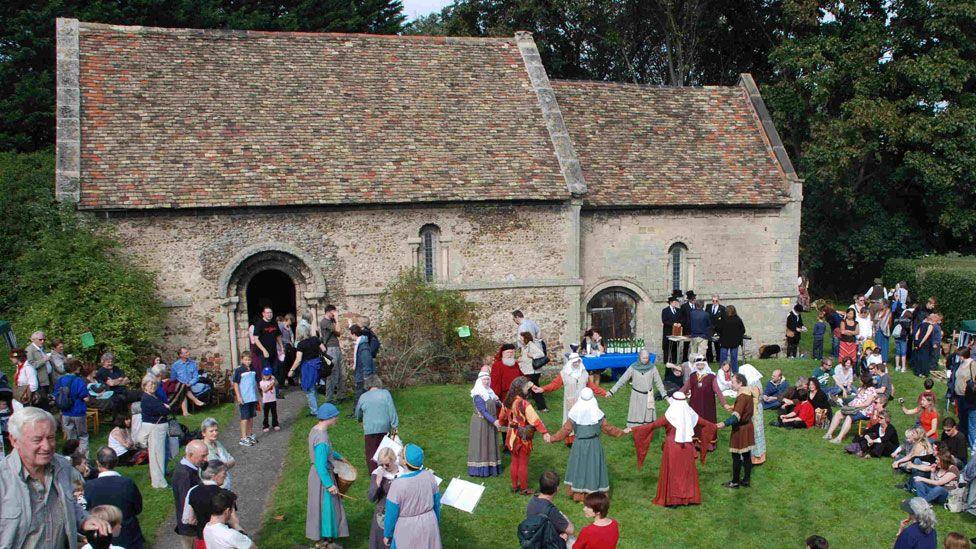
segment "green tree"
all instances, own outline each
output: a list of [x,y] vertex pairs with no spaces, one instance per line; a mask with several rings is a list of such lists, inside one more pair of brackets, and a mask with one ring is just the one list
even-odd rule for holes
[[778,80],[762,89],[805,183],[800,258],[821,291],[842,291],[857,287],[890,257],[914,256],[927,251],[972,250],[973,242],[976,159],[976,41],[976,12],[969,1],[853,1],[818,3],[795,0],[786,3],[787,38],[771,54]]
[[400,0],[281,0],[274,2],[263,0],[134,0],[123,2],[112,0],[7,0],[0,3],[0,150],[34,151],[53,144],[55,128],[55,18],[72,17],[83,21],[147,26],[289,31],[395,33],[401,30],[405,18]]

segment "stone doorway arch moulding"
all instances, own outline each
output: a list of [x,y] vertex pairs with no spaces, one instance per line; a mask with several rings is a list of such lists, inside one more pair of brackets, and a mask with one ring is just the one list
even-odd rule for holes
[[296,288],[296,306],[300,312],[304,306],[311,314],[313,326],[318,326],[319,308],[324,297],[326,287],[324,277],[310,255],[290,244],[279,242],[270,242],[251,246],[240,251],[229,260],[219,276],[217,286],[217,297],[225,314],[225,339],[232,369],[238,365],[238,335],[239,307],[243,290],[255,274],[270,269],[277,269],[291,277]]
[[580,316],[579,320],[580,332],[588,327],[587,306],[590,301],[602,291],[610,288],[619,287],[630,291],[637,296],[637,323],[639,332],[647,330],[647,322],[651,321],[651,308],[652,301],[649,294],[637,280],[627,277],[602,279],[593,285],[588,287],[583,293],[580,308]]

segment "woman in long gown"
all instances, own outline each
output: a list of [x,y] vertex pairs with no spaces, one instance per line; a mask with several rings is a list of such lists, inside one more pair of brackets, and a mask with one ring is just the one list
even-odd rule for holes
[[383,539],[386,501],[392,481],[396,478],[399,468],[396,455],[391,448],[383,448],[378,455],[378,467],[372,472],[367,496],[369,501],[375,504],[373,517],[371,524],[369,543],[369,549],[386,549]]
[[[582,390],[588,387],[597,395],[606,396],[606,391],[590,381],[581,359],[577,353],[572,353],[567,357],[565,365],[553,381],[542,387],[535,386],[532,390],[537,393],[550,392],[564,388],[562,423],[566,422],[569,413]],[[569,435],[566,439],[566,445],[573,444],[574,435]]]
[[324,403],[315,411],[318,422],[310,431],[308,438],[309,457],[312,463],[309,470],[306,527],[306,537],[314,541],[325,540],[349,536],[349,530],[343,505],[336,484],[333,470],[335,461],[348,461],[335,451],[329,437],[328,428],[338,423],[339,410],[330,403]]
[[717,417],[716,408],[716,401],[722,399],[722,391],[718,384],[716,377],[703,357],[699,355],[695,360],[692,373],[681,389],[681,392],[685,394],[690,406],[696,413],[707,421],[714,423]]
[[384,542],[390,542],[391,549],[441,549],[442,545],[439,532],[440,500],[441,496],[434,476],[429,470],[424,468],[424,454],[421,448],[413,444],[407,444],[400,457],[401,463],[409,472],[402,474],[391,483],[386,504],[384,524]]
[[[748,383],[749,390],[753,397],[755,405],[752,418],[755,440],[755,445],[752,451],[751,462],[755,465],[760,465],[766,462],[766,444],[764,432],[763,407],[760,400],[763,390],[761,383],[763,376],[755,367],[750,364],[746,364],[740,367],[739,373],[745,375]],[[731,406],[727,406],[727,410],[731,411]]]
[[481,371],[470,393],[475,409],[470,422],[468,457],[468,475],[476,477],[487,477],[500,475],[502,470],[501,458],[498,440],[498,428],[501,424],[498,418],[499,398],[490,387],[490,374],[486,371]]
[[[680,391],[674,393],[669,400],[669,406],[664,416],[649,424],[632,428],[637,456],[638,469],[642,466],[656,429],[664,427],[666,435],[664,442],[656,496],[652,503],[662,506],[671,506],[701,504],[701,499],[698,472],[695,460],[700,451],[702,464],[708,450],[714,444],[716,432],[715,425],[703,419],[689,406],[686,395]],[[700,443],[694,442],[697,437]]]
[[579,397],[568,415],[568,419],[554,435],[545,435],[546,442],[556,442],[562,440],[575,431],[576,440],[570,452],[567,470],[564,482],[568,485],[573,501],[583,501],[587,493],[609,491],[610,483],[605,454],[600,438],[601,432],[614,437],[619,437],[630,432],[630,429],[622,430],[607,422],[596,401],[593,391],[585,387],[580,393]]
[[627,381],[631,381],[631,389],[628,412],[627,426],[631,427],[656,421],[656,412],[653,391],[656,389],[663,400],[667,396],[661,377],[653,363],[650,363],[648,350],[640,350],[638,357],[638,361],[630,366],[606,395],[613,396]]

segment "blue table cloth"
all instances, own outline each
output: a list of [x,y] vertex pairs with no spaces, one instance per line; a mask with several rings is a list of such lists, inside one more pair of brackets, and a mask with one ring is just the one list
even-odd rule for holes
[[[610,354],[604,354],[600,356],[592,357],[582,356],[582,361],[585,369],[589,371],[593,370],[610,369],[625,369],[638,360],[638,354],[634,353],[620,354],[612,353]],[[655,363],[655,354],[650,353],[650,363]]]

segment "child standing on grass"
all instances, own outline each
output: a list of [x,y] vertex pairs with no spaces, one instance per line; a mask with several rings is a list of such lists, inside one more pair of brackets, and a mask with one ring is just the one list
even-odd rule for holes
[[251,368],[251,358],[249,354],[243,354],[240,358],[240,365],[235,369],[232,381],[236,401],[239,407],[240,417],[240,427],[241,437],[239,441],[239,446],[253,446],[257,441],[253,434],[253,420],[256,415],[258,403],[258,396],[257,375]]
[[588,518],[592,518],[593,522],[582,529],[574,544],[572,549],[616,549],[619,539],[619,523],[607,516],[610,500],[606,492],[593,492],[586,495],[584,502],[584,515]]
[[813,336],[812,351],[812,358],[819,360],[823,358],[823,351],[824,337],[827,331],[828,327],[825,317],[825,311],[819,310],[817,317],[817,321],[814,326],[812,336]]
[[[262,393],[263,415],[263,432],[268,433],[271,427],[276,431],[280,431],[276,403],[276,380],[273,376],[273,371],[270,367],[265,367],[262,372],[262,379],[260,382],[260,388]],[[269,426],[269,414],[271,415],[272,420]]]

